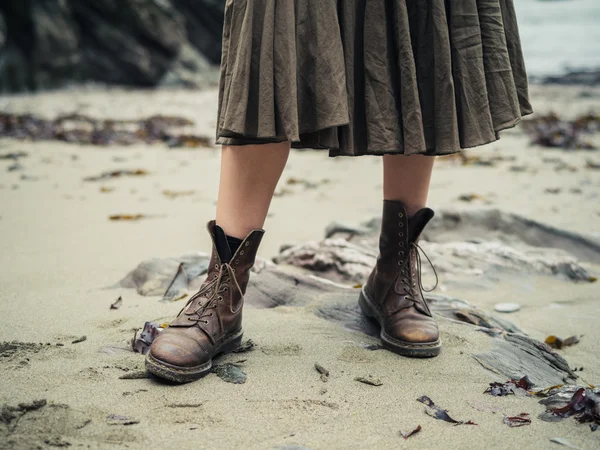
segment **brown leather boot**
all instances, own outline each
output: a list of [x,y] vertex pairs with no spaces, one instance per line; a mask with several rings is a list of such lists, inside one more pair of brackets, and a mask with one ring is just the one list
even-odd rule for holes
[[242,315],[243,297],[260,242],[264,234],[264,230],[256,229],[250,232],[230,259],[223,261],[224,255],[219,255],[215,221],[210,221],[207,226],[213,242],[212,254],[207,277],[197,293],[192,296],[174,321],[153,342],[146,358],[146,367],[149,372],[159,377],[181,383],[188,382],[199,378],[210,372],[212,365],[212,358],[218,354],[232,351],[239,347],[242,339]]
[[412,218],[408,218],[404,206],[401,202],[384,200],[381,232],[379,244],[380,250],[376,265],[362,289],[359,299],[359,304],[364,314],[378,322],[381,327],[380,335],[383,346],[400,355],[416,357],[429,357],[439,355],[441,348],[438,327],[424,298],[420,276],[420,259],[417,243],[420,234],[435,213],[429,208],[420,209]]

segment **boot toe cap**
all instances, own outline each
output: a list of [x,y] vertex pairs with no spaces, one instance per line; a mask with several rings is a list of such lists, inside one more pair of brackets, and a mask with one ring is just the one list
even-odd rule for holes
[[149,353],[152,358],[163,363],[173,366],[190,368],[204,364],[210,360],[210,354],[203,349],[202,345],[192,338],[183,334],[167,333],[165,329],[164,334],[159,335],[151,345]]
[[433,319],[429,320],[398,320],[388,332],[390,336],[397,340],[409,343],[418,344],[428,344],[436,342],[439,340],[439,331],[437,325]]

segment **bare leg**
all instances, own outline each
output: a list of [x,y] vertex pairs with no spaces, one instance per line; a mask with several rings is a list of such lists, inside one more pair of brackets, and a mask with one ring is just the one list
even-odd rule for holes
[[222,150],[220,180],[216,216],[216,223],[223,228],[228,235],[242,239],[253,229],[263,227],[275,189],[288,159],[290,148],[290,142],[259,145],[229,146],[223,146]]
[[400,201],[405,205],[408,215],[411,216],[426,205],[433,166],[435,157],[431,156],[417,155],[404,156],[402,155],[384,155],[383,160],[384,173],[383,194],[385,200],[395,200]]

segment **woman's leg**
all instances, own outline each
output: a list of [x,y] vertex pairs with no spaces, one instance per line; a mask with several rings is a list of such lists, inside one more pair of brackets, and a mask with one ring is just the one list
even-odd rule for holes
[[427,199],[433,165],[434,157],[418,156],[385,155],[384,160],[384,198],[381,231],[379,242],[380,253],[374,269],[362,289],[359,299],[359,305],[365,314],[379,322],[382,328],[381,337],[383,346],[403,356],[428,357],[439,355],[441,347],[438,327],[424,298],[421,286],[419,261],[417,242],[422,231],[433,216],[433,211],[425,206]]
[[211,371],[213,356],[234,350],[240,345],[243,333],[242,320],[243,298],[258,249],[264,233],[262,229],[275,188],[287,161],[290,143],[276,143],[266,145],[224,146],[222,150],[221,176],[218,196],[216,221],[211,221],[206,225],[214,245],[206,278],[198,292],[192,296],[176,318],[153,342],[146,359],[147,370],[160,377],[177,382],[187,382],[202,377]]
[[290,148],[290,142],[259,145],[229,146],[223,146],[222,151],[220,179],[216,216],[216,222],[230,236],[242,239],[253,229],[262,228],[276,187],[288,159]]
[[398,155],[384,155],[383,160],[384,173],[383,194],[385,200],[393,200],[400,201],[404,204],[407,213],[410,217],[426,205],[430,183],[431,176],[435,157],[431,156],[415,155],[408,156]]

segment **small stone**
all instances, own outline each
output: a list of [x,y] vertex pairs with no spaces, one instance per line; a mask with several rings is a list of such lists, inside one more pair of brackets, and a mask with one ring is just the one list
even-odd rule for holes
[[512,313],[520,310],[521,308],[520,304],[516,303],[499,303],[494,306],[495,311],[503,313]]

